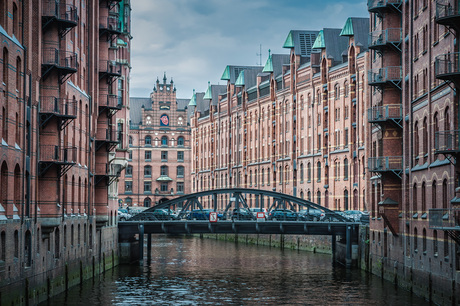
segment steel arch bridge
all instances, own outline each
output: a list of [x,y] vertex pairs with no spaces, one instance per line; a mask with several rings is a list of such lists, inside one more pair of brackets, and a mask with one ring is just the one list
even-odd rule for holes
[[[152,234],[279,234],[302,235],[330,235],[332,239],[332,252],[334,258],[336,253],[336,236],[339,235],[345,247],[345,263],[347,267],[351,267],[352,257],[352,244],[357,242],[359,223],[351,220],[324,207],[307,200],[276,192],[256,189],[235,188],[219,189],[200,192],[187,195],[161,203],[140,213],[125,221],[118,222],[119,234],[119,242],[124,243],[139,244],[137,253],[141,264],[143,263],[144,243],[145,234],[147,238],[147,258],[150,257]],[[287,220],[282,218],[275,220],[267,220],[256,218],[252,214],[246,213],[247,218],[241,221],[242,212],[249,210],[248,199],[254,199],[255,207],[267,208],[268,210],[291,209],[295,211],[302,209],[311,209],[320,210],[325,216],[320,220]],[[211,211],[217,212],[219,206],[222,213],[220,218],[212,221],[208,219]],[[206,216],[206,218],[193,218],[192,212],[200,216]],[[158,215],[154,212],[162,210],[167,215]],[[171,213],[175,209],[180,212],[175,216]],[[231,218],[236,214],[239,218]]]
[[[140,224],[144,227],[144,232],[153,234],[166,233],[177,234],[210,233],[281,234],[312,234],[325,235],[332,234],[343,235],[346,231],[346,225],[355,225],[359,224],[331,210],[310,201],[292,196],[272,191],[242,188],[228,188],[204,191],[186,195],[161,203],[142,212],[125,221],[118,223],[122,232],[137,232]],[[248,198],[254,200],[254,207],[267,208],[268,211],[289,209],[293,211],[299,211],[300,209],[322,211],[321,220],[294,217],[285,215],[271,220],[259,220],[249,211]],[[219,212],[219,219],[211,223],[208,216],[211,211]],[[155,213],[162,210],[163,215]],[[173,214],[174,210],[178,210],[178,214]]]

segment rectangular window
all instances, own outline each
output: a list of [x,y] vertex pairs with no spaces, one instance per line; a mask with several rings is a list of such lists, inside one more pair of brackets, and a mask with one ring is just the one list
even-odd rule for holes
[[128,151],[128,159],[131,160],[132,160],[132,151]]
[[176,190],[178,194],[183,194],[184,192],[184,182],[177,182]]
[[161,151],[161,161],[163,162],[167,162],[168,158],[168,152],[166,151]]
[[182,162],[184,161],[184,151],[178,151],[177,154],[177,161]]
[[163,192],[167,192],[168,190],[168,183],[161,183],[161,191]]
[[144,193],[151,193],[151,181],[144,181]]
[[125,192],[132,192],[132,181],[125,181]]
[[151,151],[145,151],[145,160],[151,160]]

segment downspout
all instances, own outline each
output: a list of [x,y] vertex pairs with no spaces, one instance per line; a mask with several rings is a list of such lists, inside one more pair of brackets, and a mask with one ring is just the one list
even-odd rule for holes
[[[88,138],[88,176],[88,183],[86,187],[88,192],[87,197],[87,216],[88,218],[93,215],[91,211],[91,190],[90,186],[92,187],[91,165],[92,161],[92,143],[91,126],[92,104],[92,95],[88,94],[89,99],[88,115],[87,113],[88,119],[88,129],[87,133],[89,137]],[[91,81],[91,70],[92,72],[91,64],[92,66],[91,59],[91,53],[90,42],[92,37],[90,33],[91,26],[88,26],[87,29],[88,40],[87,53],[87,62],[88,66],[87,73],[87,93],[91,92],[90,91]],[[87,21],[91,21],[92,14],[91,14],[93,7],[92,3],[90,0],[87,5],[88,5],[87,14]]]

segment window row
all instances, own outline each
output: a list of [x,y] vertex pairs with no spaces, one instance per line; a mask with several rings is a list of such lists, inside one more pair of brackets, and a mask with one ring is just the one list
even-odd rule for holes
[[[183,166],[177,166],[176,170],[176,174],[178,178],[183,178],[185,173],[185,167]],[[160,175],[163,176],[168,176],[169,172],[169,167],[164,165],[163,164],[160,168]],[[145,166],[144,167],[144,176],[151,176],[152,174],[152,166],[148,165],[147,165]],[[125,175],[128,176],[132,176],[133,174],[133,167],[132,165],[128,165],[125,171]]]
[[[167,136],[163,136],[162,135],[161,140],[157,138],[154,139],[155,142],[155,146],[161,145],[162,146],[169,146],[169,140]],[[147,146],[151,146],[152,144],[152,137],[148,135],[144,139],[144,145]],[[183,146],[185,145],[185,141],[184,137],[181,136],[177,138],[177,146]],[[134,145],[134,141],[132,136],[129,136],[129,144],[130,146]],[[174,145],[175,140],[173,138],[171,141],[171,146],[175,146]]]

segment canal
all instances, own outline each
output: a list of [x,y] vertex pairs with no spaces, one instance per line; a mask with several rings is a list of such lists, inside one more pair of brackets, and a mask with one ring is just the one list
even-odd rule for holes
[[333,266],[330,256],[308,252],[232,243],[195,237],[174,237],[158,235],[152,238],[152,261],[141,266],[120,266],[86,282],[81,286],[73,287],[67,292],[53,298],[41,305],[229,305],[249,305],[253,304],[274,305],[287,304],[336,305],[423,305],[427,302],[379,278],[358,270],[347,270],[338,265]]

